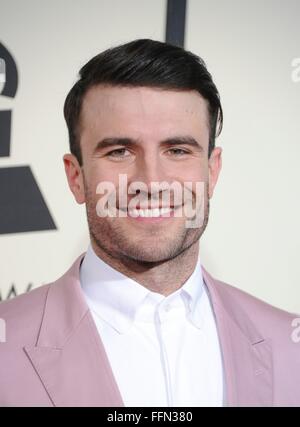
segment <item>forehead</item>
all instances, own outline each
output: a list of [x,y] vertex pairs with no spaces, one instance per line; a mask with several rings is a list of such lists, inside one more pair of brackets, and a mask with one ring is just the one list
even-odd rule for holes
[[124,136],[124,133],[134,133],[126,136],[136,136],[141,137],[143,133],[159,134],[160,138],[171,133],[194,132],[202,134],[208,134],[208,112],[206,100],[196,91],[167,90],[158,88],[138,87],[123,87],[98,85],[89,89],[84,98],[81,113],[81,129],[83,133],[98,133],[105,134],[113,131],[115,136]]

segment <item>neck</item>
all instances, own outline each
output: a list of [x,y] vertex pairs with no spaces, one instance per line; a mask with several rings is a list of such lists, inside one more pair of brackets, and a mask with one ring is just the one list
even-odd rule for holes
[[153,263],[151,262],[142,262],[127,258],[116,258],[107,253],[97,246],[97,245],[91,238],[91,244],[96,255],[113,268],[118,271],[137,282],[151,291],[167,296],[182,287],[182,286],[192,274],[198,261],[199,247],[199,241],[198,241],[174,258],[160,262]]

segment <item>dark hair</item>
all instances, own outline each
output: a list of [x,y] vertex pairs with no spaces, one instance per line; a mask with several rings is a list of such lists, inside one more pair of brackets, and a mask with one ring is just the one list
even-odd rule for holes
[[174,45],[148,39],[140,39],[106,50],[93,58],[81,68],[79,75],[80,79],[76,82],[66,97],[64,108],[64,116],[68,127],[70,150],[77,158],[81,166],[82,160],[80,145],[80,116],[83,99],[88,89],[95,85],[102,84],[108,84],[114,86],[149,87],[160,88],[168,90],[197,90],[208,103],[210,133],[209,144],[209,157],[215,146],[215,139],[221,132],[223,121],[223,114],[218,91],[204,62],[201,58],[192,53]]

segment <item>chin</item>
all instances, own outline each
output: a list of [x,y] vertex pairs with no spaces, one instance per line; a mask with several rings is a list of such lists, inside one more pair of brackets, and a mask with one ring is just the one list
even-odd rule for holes
[[143,250],[143,248],[140,248],[136,247],[135,250],[128,250],[123,252],[127,257],[138,262],[150,263],[154,263],[166,261],[173,258],[176,256],[176,252],[174,255],[174,251],[168,250],[162,251],[161,249],[159,253],[157,250],[157,246],[152,248],[147,251]]

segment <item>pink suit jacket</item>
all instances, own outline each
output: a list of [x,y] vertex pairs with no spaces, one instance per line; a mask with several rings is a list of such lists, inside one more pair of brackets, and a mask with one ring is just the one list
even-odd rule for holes
[[[67,272],[54,283],[42,286],[30,292],[0,304],[0,317],[6,321],[6,342],[0,342],[0,406],[112,406],[119,407],[124,405],[108,359],[96,327],[81,290],[79,279],[79,268],[83,255],[81,255]],[[204,280],[209,293],[216,320],[223,358],[226,406],[300,406],[300,342],[294,342],[291,337],[293,329],[291,323],[296,316],[275,308],[231,286],[212,278],[202,266]]]

